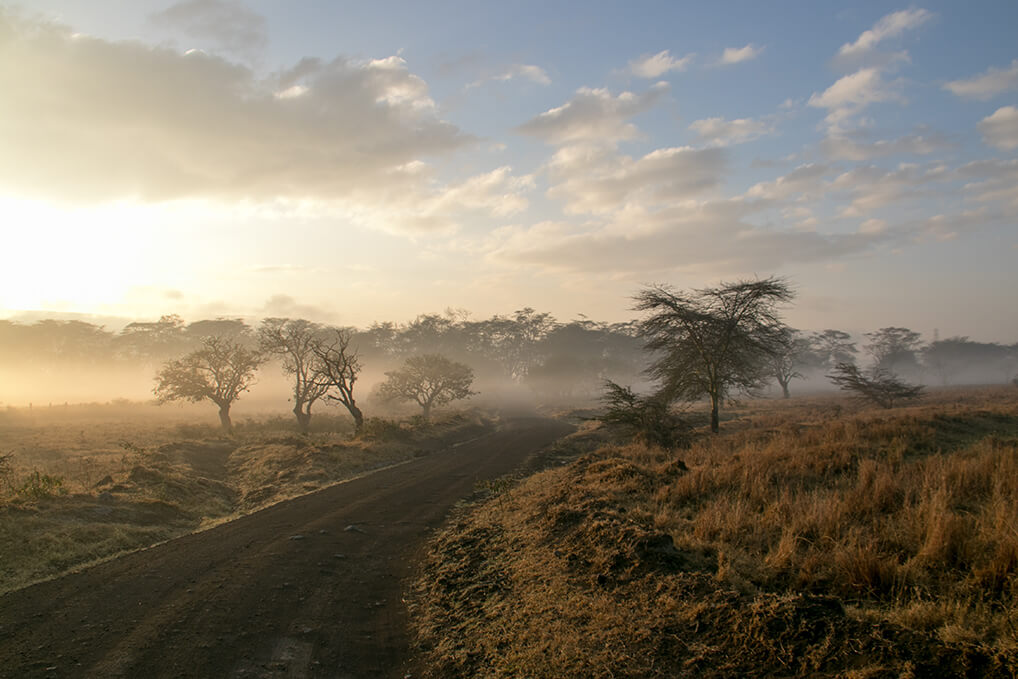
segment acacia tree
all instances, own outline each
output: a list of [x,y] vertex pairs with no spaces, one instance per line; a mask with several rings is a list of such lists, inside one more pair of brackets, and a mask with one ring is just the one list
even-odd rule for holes
[[807,369],[816,365],[817,359],[812,350],[812,342],[796,329],[786,328],[779,334],[778,352],[771,358],[771,367],[773,375],[782,389],[783,398],[790,398],[790,384],[793,379],[801,379],[805,377],[798,369]]
[[421,406],[423,419],[429,421],[432,408],[476,394],[470,390],[473,379],[473,370],[464,364],[453,361],[439,354],[426,354],[408,358],[400,369],[386,373],[387,380],[380,385],[380,394],[384,399],[413,401]]
[[180,400],[195,402],[210,400],[219,406],[220,423],[225,431],[232,431],[232,424],[229,413],[232,403],[254,383],[254,375],[262,360],[260,354],[226,338],[212,336],[201,339],[201,347],[179,359],[166,362],[155,378],[157,383],[154,392],[159,403]]
[[916,373],[920,369],[916,354],[922,344],[920,333],[901,327],[885,327],[873,332],[863,334],[870,342],[863,347],[872,356],[876,368],[886,370],[892,373],[897,373],[903,371]]
[[855,343],[851,341],[851,335],[843,331],[832,329],[826,329],[811,336],[812,350],[822,362],[824,367],[832,369],[840,363],[854,363],[854,357],[858,352]]
[[317,368],[316,356],[313,350],[316,341],[323,335],[324,329],[320,325],[301,319],[265,318],[259,329],[259,344],[263,352],[279,356],[282,360],[283,371],[294,378],[293,400],[294,404],[293,412],[297,420],[300,431],[306,434],[309,429],[312,405],[326,394],[329,387],[320,378]]
[[354,385],[361,370],[361,366],[355,351],[350,346],[352,334],[348,329],[334,329],[330,337],[317,337],[311,344],[311,349],[316,359],[314,367],[317,382],[326,386],[327,390],[324,394],[324,399],[344,405],[354,420],[355,426],[355,434],[359,434],[363,427],[364,419],[362,411],[357,405],[353,393]]
[[662,383],[662,392],[665,398],[694,400],[706,395],[711,403],[711,432],[718,433],[720,403],[733,391],[751,392],[763,386],[770,375],[770,362],[781,350],[781,337],[785,327],[777,312],[778,306],[793,299],[794,293],[783,279],[771,277],[763,280],[722,283],[719,287],[699,289],[687,293],[677,292],[666,286],[651,286],[636,295],[636,310],[651,313],[640,322],[641,331],[647,340],[647,348],[658,355],[648,371]]
[[828,377],[840,389],[854,393],[858,399],[874,403],[889,410],[897,403],[919,399],[922,395],[923,387],[906,383],[887,370],[875,366],[867,376],[858,367],[850,363],[839,363]]

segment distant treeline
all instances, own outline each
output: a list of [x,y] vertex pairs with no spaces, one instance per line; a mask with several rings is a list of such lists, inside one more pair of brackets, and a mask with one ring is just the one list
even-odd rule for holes
[[[583,319],[562,323],[548,314],[525,308],[510,314],[472,321],[466,313],[423,314],[408,323],[378,322],[365,329],[347,328],[360,361],[368,370],[384,370],[415,354],[441,354],[470,365],[481,382],[502,380],[523,385],[548,398],[597,395],[607,378],[622,384],[642,385],[648,381],[643,372],[649,360],[635,322],[609,324]],[[167,315],[154,322],[132,322],[117,333],[83,321],[44,320],[29,324],[0,320],[0,366],[22,370],[34,368],[51,373],[65,367],[129,365],[156,370],[163,363],[198,348],[203,337],[222,337],[254,347],[258,346],[258,328],[236,318],[218,318],[187,323],[177,315]],[[897,374],[929,384],[1001,383],[1011,380],[1018,369],[1018,344],[1006,345],[973,341],[963,336],[923,343],[919,334],[906,328],[884,328],[861,336],[861,351],[849,334],[835,330],[810,333],[795,332],[784,366],[776,366],[776,374],[821,378],[838,361],[858,362],[887,368]]]
[[[367,369],[385,370],[416,354],[441,354],[470,365],[480,381],[506,381],[527,386],[550,397],[566,397],[597,393],[605,379],[640,383],[646,359],[634,323],[606,324],[583,319],[562,324],[549,315],[526,308],[509,315],[496,315],[484,320],[470,320],[464,313],[424,314],[407,323],[375,323],[367,329],[343,328],[351,333],[351,345]],[[203,337],[223,337],[256,348],[259,330],[240,319],[222,318],[185,323],[178,315],[167,315],[154,322],[133,322],[117,333],[82,321],[44,320],[29,324],[0,320],[0,365],[23,369],[33,365],[50,372],[65,366],[137,365],[157,369],[160,364],[199,348]]]

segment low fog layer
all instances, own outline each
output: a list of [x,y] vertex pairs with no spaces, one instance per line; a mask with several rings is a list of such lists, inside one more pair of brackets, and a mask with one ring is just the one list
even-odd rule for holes
[[[473,403],[529,408],[534,403],[596,403],[607,379],[642,391],[650,388],[645,371],[648,359],[636,323],[608,324],[585,320],[563,322],[528,308],[512,314],[474,321],[462,313],[425,314],[406,324],[376,323],[366,329],[346,328],[361,368],[356,381],[356,399],[376,412],[400,410],[377,396],[378,385],[409,356],[438,353],[473,370]],[[153,400],[154,377],[165,363],[193,351],[205,337],[223,337],[255,349],[259,344],[259,328],[238,319],[199,320],[188,323],[176,316],[165,316],[154,322],[132,322],[117,333],[82,321],[43,320],[32,323],[0,321],[0,405],[45,407],[73,403]],[[1018,367],[1018,346],[976,342],[964,337],[928,341],[909,329],[891,327],[854,337],[838,330],[811,332],[794,331],[784,366],[778,366],[770,395],[781,396],[780,371],[793,394],[834,389],[826,375],[840,361],[882,367],[908,380],[932,386],[1003,383],[1012,379]],[[294,383],[275,357],[259,367],[253,386],[238,399],[233,412],[237,415],[290,411]],[[331,410],[325,402],[314,407],[323,412]],[[329,329],[312,324],[320,332]]]

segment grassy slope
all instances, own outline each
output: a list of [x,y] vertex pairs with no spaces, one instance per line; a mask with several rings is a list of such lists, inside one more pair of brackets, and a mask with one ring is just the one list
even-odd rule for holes
[[[352,441],[348,432],[319,431],[303,437],[289,431],[290,420],[250,422],[229,439],[212,427],[172,426],[142,418],[81,421],[12,422],[0,434],[0,453],[13,450],[16,464],[0,481],[0,594],[98,560],[219,523],[279,501],[301,495],[379,467],[400,462],[454,440],[470,438],[495,424],[479,415],[451,415],[427,428],[401,427],[394,423],[370,421],[367,435]],[[62,480],[61,486],[42,488],[30,482],[36,473]],[[331,423],[320,417],[319,428]]]
[[719,437],[707,437],[677,456],[635,445],[607,446],[556,469],[546,470],[464,514],[435,539],[415,591],[412,619],[432,676],[687,677],[772,676],[1013,676],[1018,670],[1018,400],[1011,391],[990,391],[977,403],[943,397],[936,404],[901,410],[844,414],[839,401],[750,410]]

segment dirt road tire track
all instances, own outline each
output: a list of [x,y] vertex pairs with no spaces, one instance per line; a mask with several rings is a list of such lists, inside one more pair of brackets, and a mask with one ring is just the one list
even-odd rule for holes
[[402,589],[427,534],[440,525],[455,502],[471,493],[477,482],[509,473],[529,455],[569,432],[569,425],[543,419],[520,419],[491,435],[272,507],[224,525],[0,597],[0,677],[14,679],[37,677],[252,677],[324,678],[403,677],[410,661]]

